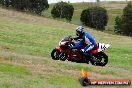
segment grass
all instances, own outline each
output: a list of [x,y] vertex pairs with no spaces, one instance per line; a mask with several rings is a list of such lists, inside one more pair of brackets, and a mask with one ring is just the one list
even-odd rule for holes
[[[97,31],[87,28],[87,31],[94,36],[97,42],[103,42],[111,44],[111,48],[107,50],[106,51],[109,57],[109,62],[107,66],[102,68],[103,67],[97,67],[86,64],[82,64],[69,62],[55,61],[51,60],[50,54],[53,48],[57,46],[59,41],[65,36],[69,34],[74,36],[75,34],[75,30],[73,30],[78,25],[68,24],[69,23],[54,20],[45,18],[37,17],[13,11],[8,11],[0,8],[0,51],[1,49],[0,56],[0,62],[1,60],[0,67],[0,88],[41,88],[45,87],[52,88],[81,88],[81,87],[78,81],[78,77],[81,76],[81,69],[83,68],[91,74],[92,73],[97,76],[98,79],[109,78],[109,74],[111,78],[114,78],[127,79],[131,78],[131,72],[132,64],[131,66],[132,60],[131,61],[132,55],[131,56],[132,51],[132,38],[124,36],[122,36],[114,35],[98,31]],[[1,15],[5,13],[7,11],[8,15]],[[15,16],[11,14],[15,12]],[[89,78],[93,78],[92,74]],[[33,21],[28,19],[31,19],[32,17]],[[101,87],[96,87],[99,88]]]
[[[45,79],[45,78],[40,77],[42,76],[30,76],[30,75],[22,77],[23,78],[16,77],[18,76],[10,75],[6,75],[1,73],[0,75],[1,79],[0,77],[1,81],[0,82],[0,87],[3,88],[39,88],[46,87],[44,86],[50,87],[50,84],[47,84],[46,80]],[[51,88],[53,88],[52,86]],[[46,85],[43,85],[44,84]]]
[[[1,24],[1,27],[4,27],[1,29],[0,36],[0,41],[1,41],[0,45],[3,45],[8,47],[7,51],[17,52],[23,54],[28,54],[38,56],[43,56],[50,57],[50,53],[54,46],[55,47],[57,45],[59,40],[63,37],[67,35],[70,30],[65,30],[64,28],[62,32],[62,29],[53,28],[47,27],[40,25],[35,25],[20,23],[8,22],[7,20],[6,24],[9,24],[7,25],[2,25],[5,24],[5,23]],[[122,49],[115,47],[111,47],[115,49],[112,49],[109,51],[110,55],[111,50],[113,52],[111,56],[114,55],[118,55],[113,57],[112,59],[114,59],[118,60],[115,57],[120,58],[122,58],[120,61],[119,59],[119,66],[122,59],[123,61],[127,61],[128,59],[127,60],[123,60],[124,59],[123,58],[120,54],[124,55],[124,53],[129,54],[131,53],[131,46],[126,49],[123,46]],[[73,36],[73,32],[71,29],[71,33]],[[98,40],[102,40],[102,37],[98,37],[101,39]],[[128,65],[127,67],[131,67],[131,65]],[[131,58],[131,55],[127,57],[129,57]],[[127,52],[128,50],[129,48],[129,52]],[[130,61],[127,62],[131,62],[131,60]],[[123,66],[124,67],[126,67],[127,66]],[[117,42],[116,40],[115,43]],[[1,22],[2,23],[2,19]],[[11,29],[13,30],[10,30]],[[95,35],[96,37],[96,34]],[[105,41],[105,38],[104,39]],[[118,53],[119,52],[121,53]],[[124,57],[125,59],[125,56]]]
[[10,74],[22,74],[27,75],[31,73],[23,67],[15,66],[7,64],[0,64],[0,72],[2,72],[6,74],[6,73],[8,74],[12,73]]
[[[7,25],[0,24],[4,26],[5,26],[2,30],[0,34],[0,38],[1,44],[9,47],[9,50],[14,51],[19,51],[21,53],[28,53],[29,51],[29,54],[36,55],[36,54],[38,55],[42,54],[40,55],[44,56],[42,55],[46,56],[45,55],[47,56],[49,52],[50,53],[52,48],[54,45],[55,44],[51,44],[49,49],[48,45],[49,47],[49,42],[54,42],[56,44],[59,42],[53,40],[55,39],[59,39],[57,38],[63,37],[61,35],[67,32],[68,34],[68,31],[62,31],[62,29],[57,29],[46,27],[34,25],[34,26],[32,25],[20,23],[16,24],[17,23],[8,22],[8,20],[6,24],[9,24]],[[27,30],[28,28],[28,31],[25,32],[25,30]],[[52,37],[54,35],[57,37]],[[43,29],[47,29],[48,30],[43,30]],[[10,29],[8,27],[9,25]],[[49,41],[46,40],[49,39]],[[2,24],[2,19],[1,22]],[[20,49],[23,48],[22,50]],[[14,26],[15,25],[17,26]],[[10,30],[11,29],[13,30]],[[52,30],[49,30],[50,29]],[[56,30],[58,31],[55,31]],[[9,32],[6,32],[7,31]],[[59,36],[56,36],[57,35]]]

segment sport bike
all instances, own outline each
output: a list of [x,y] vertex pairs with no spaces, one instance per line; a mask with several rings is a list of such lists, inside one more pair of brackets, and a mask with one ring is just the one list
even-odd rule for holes
[[80,50],[85,47],[85,45],[83,46],[79,49],[73,49],[69,48],[77,44],[80,40],[75,40],[70,36],[68,36],[64,38],[59,42],[59,46],[52,50],[51,55],[52,59],[55,60],[60,60],[64,61],[66,60],[79,63],[89,63],[89,61],[92,65],[101,66],[105,66],[108,62],[108,56],[104,53],[104,49],[105,50],[111,46],[109,44],[99,43],[98,43],[96,48],[93,49],[88,52],[87,51],[87,55],[80,54]]

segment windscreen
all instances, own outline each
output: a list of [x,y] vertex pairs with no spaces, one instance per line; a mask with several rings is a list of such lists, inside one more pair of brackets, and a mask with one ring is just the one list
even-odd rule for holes
[[70,36],[71,35],[67,36],[60,41],[63,42],[70,40],[68,39],[72,37]]

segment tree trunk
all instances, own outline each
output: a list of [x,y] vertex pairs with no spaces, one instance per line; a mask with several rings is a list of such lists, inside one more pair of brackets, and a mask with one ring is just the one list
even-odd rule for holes
[[99,0],[97,0],[97,3],[101,1]]

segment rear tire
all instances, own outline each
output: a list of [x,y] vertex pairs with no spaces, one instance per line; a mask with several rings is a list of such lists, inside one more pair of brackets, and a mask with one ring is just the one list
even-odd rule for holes
[[102,60],[101,61],[104,59],[103,63],[102,61],[101,64],[101,66],[105,66],[108,62],[108,57],[104,52],[100,52],[99,54],[102,58]]
[[92,56],[92,58],[90,62],[93,64],[91,65],[101,66],[105,66],[108,62],[108,57],[104,52],[100,52],[96,55]]
[[100,60],[99,65],[101,66],[105,66],[108,62],[108,56],[103,52],[99,52],[99,56],[97,58]]
[[53,49],[51,53],[51,56],[53,60],[59,60],[59,58],[60,52],[58,50],[54,49]]

